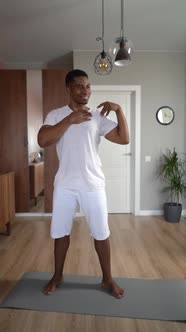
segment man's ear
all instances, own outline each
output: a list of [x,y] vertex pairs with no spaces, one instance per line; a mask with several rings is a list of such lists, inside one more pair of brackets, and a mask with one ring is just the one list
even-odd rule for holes
[[72,89],[71,86],[68,86],[67,89],[68,94],[70,95],[72,93]]

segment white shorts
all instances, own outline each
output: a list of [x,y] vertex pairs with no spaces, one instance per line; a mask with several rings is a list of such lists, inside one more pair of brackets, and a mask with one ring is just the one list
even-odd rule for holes
[[106,197],[105,190],[93,191],[83,191],[67,189],[61,187],[61,185],[56,184],[54,188],[53,199],[53,209],[51,225],[51,238],[58,238],[63,237],[70,234],[72,229],[73,224],[73,220],[77,211],[78,204],[84,212],[86,220],[89,226],[90,232],[92,237],[97,240],[103,240],[109,237],[110,233],[108,223],[108,219],[107,202]]

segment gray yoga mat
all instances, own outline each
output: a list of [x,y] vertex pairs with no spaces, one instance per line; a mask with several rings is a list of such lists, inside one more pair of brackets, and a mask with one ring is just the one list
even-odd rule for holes
[[0,306],[0,308],[11,308],[58,312],[108,316],[161,320],[182,321],[186,321],[186,280],[158,279],[139,279],[113,278],[118,282],[121,287],[125,288],[125,296],[120,300],[113,297],[108,290],[104,290],[100,287],[101,277],[73,275],[64,275],[64,284],[59,287],[52,295],[44,295],[41,290],[51,277],[51,273],[41,272],[30,272],[24,274],[21,279]]

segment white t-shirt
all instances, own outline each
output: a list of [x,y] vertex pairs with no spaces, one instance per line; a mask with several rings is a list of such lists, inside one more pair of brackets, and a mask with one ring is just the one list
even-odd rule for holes
[[[92,116],[90,121],[83,122],[79,124],[72,124],[61,137],[56,144],[57,153],[59,161],[59,168],[55,177],[54,183],[61,183],[62,186],[69,189],[76,189],[90,191],[101,190],[105,185],[105,178],[101,168],[101,162],[98,153],[98,146],[100,142],[100,136],[104,136],[117,126],[117,123],[105,116],[101,116],[99,110],[90,110]],[[49,112],[44,122],[44,125],[54,125],[61,121],[73,111],[67,106],[53,110]]]

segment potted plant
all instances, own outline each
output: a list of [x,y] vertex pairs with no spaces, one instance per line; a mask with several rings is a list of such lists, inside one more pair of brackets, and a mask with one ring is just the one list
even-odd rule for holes
[[169,149],[166,150],[166,153],[163,153],[161,157],[160,174],[161,179],[165,184],[163,191],[169,193],[168,197],[169,201],[164,204],[164,214],[166,221],[171,222],[179,222],[181,217],[182,209],[182,205],[180,201],[186,194],[186,159],[184,154],[178,155],[174,147],[173,152]]

